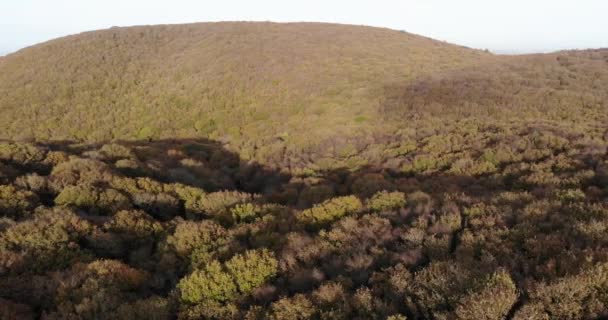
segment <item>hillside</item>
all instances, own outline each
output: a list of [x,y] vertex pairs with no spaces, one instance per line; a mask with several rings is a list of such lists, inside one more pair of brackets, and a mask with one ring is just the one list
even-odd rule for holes
[[201,24],[120,28],[86,33],[55,40],[29,48],[8,56],[0,68],[0,104],[2,113],[7,116],[0,118],[1,136],[8,138],[62,139],[92,141],[186,137],[208,137],[236,144],[256,142],[266,144],[283,135],[289,135],[295,144],[303,148],[308,146],[310,133],[320,140],[336,133],[350,134],[355,131],[369,129],[384,95],[384,87],[402,83],[417,76],[464,67],[489,55],[484,53],[393,30],[364,27],[307,23],[285,24],[261,23],[205,23]]
[[489,320],[608,319],[608,49],[511,56],[495,55],[393,30],[356,26],[309,23],[282,24],[237,22],[119,28],[84,33],[33,46],[0,58],[0,159],[0,319],[246,319],[250,320],[335,319],[423,320],[428,319]]
[[[562,120],[576,114],[583,119],[605,119],[606,81],[608,74],[606,51],[577,51],[543,55],[517,56],[497,56],[393,30],[357,26],[305,23],[284,24],[264,23],[204,23],[200,24],[119,28],[85,33],[51,41],[8,55],[0,64],[0,120],[0,137],[44,140],[101,141],[205,137],[220,141],[243,157],[282,168],[311,166],[332,145],[364,140],[371,145],[381,137],[426,124],[434,114],[441,121],[473,116],[501,115],[507,117]],[[335,151],[329,158],[340,158]],[[358,162],[373,160],[366,156]]]

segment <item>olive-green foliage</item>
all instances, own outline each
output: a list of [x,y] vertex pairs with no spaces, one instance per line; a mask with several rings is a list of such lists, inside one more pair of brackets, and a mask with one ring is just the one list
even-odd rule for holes
[[153,127],[146,126],[144,127],[143,127],[137,131],[136,138],[143,140],[147,140],[156,137],[156,133]]
[[0,185],[0,215],[4,215],[12,217],[23,217],[29,215],[32,210],[37,206],[39,200],[37,195],[30,191],[16,189],[14,186],[8,185]]
[[51,193],[49,186],[47,177],[39,175],[35,173],[33,174],[26,174],[25,176],[21,176],[14,180],[14,184],[24,189],[32,191],[36,193],[47,194]]
[[305,224],[307,226],[313,228],[322,228],[341,218],[346,215],[358,212],[363,207],[361,202],[356,196],[347,196],[343,197],[334,198],[314,206],[313,208],[302,211],[298,216],[298,220]]
[[400,208],[406,205],[406,198],[404,193],[400,192],[392,192],[382,191],[373,195],[371,198],[367,200],[366,204],[368,208],[374,211],[381,211],[392,210]]
[[436,169],[439,165],[438,161],[436,158],[424,155],[415,157],[412,161],[412,163],[406,164],[400,169],[406,173],[413,173],[411,174],[419,173],[423,173],[427,171]]
[[114,161],[122,159],[136,159],[136,155],[127,147],[123,145],[113,143],[111,144],[106,144],[102,146],[98,151],[103,154],[105,158],[109,159]]
[[91,186],[86,187],[78,186],[74,186],[65,188],[57,197],[54,201],[59,205],[72,205],[82,207],[94,207],[99,199],[99,190],[98,190]]
[[180,281],[178,287],[180,290],[181,300],[187,303],[194,304],[209,300],[222,302],[232,300],[239,293],[244,294],[248,294],[276,275],[278,266],[278,262],[270,252],[266,250],[248,251],[241,255],[236,255],[226,262],[224,266],[215,260],[207,264],[201,269],[195,271]]
[[128,211],[124,210],[116,213],[108,223],[104,224],[104,229],[120,234],[130,241],[146,241],[158,236],[163,230],[163,226],[143,211]]
[[[36,147],[46,151],[46,159],[23,166],[6,159],[2,201],[7,204],[0,222],[0,283],[4,298],[28,305],[34,317],[64,318],[85,317],[151,317],[189,319],[348,318],[383,319],[405,313],[420,318],[500,318],[513,311],[514,319],[597,318],[605,308],[602,263],[605,253],[608,212],[602,201],[606,196],[601,165],[605,152],[598,130],[569,128],[560,123],[541,130],[528,123],[505,124],[498,122],[489,127],[474,120],[433,128],[421,128],[420,136],[400,137],[407,143],[417,143],[417,147],[384,164],[393,169],[361,168],[356,170],[314,171],[288,180],[264,166],[236,169],[232,159],[222,166],[222,151],[206,149],[200,142],[181,148],[172,143],[137,142],[125,147],[105,147],[106,155],[93,145],[63,146],[59,152],[54,145]],[[103,281],[90,274],[98,283],[84,284],[100,294],[92,297],[89,290],[79,289],[76,265],[108,257],[118,258],[152,274],[145,286],[128,289],[104,289]],[[420,155],[435,159],[439,165],[418,173],[400,173],[399,169]],[[141,176],[112,169],[116,158],[136,156]],[[177,168],[197,179],[215,182],[191,185],[166,173]],[[492,171],[477,172],[472,164],[486,162],[495,165]],[[355,150],[383,149],[385,145],[354,145]],[[258,196],[244,191],[248,186],[263,186]],[[230,192],[205,187],[213,184],[226,187]],[[298,209],[324,199],[322,203],[304,211]],[[439,139],[424,135],[443,130]],[[21,214],[10,213],[15,208],[24,208]],[[578,129],[592,137],[585,141]],[[359,199],[353,193],[366,198],[364,206]],[[481,151],[490,144],[493,152]],[[50,210],[43,205],[59,207]]]
[[191,304],[196,304],[205,300],[213,300],[222,302],[232,300],[237,294],[237,287],[232,276],[223,269],[221,264],[216,261],[212,261],[203,268],[194,272],[181,280],[177,286],[180,291],[180,297],[181,301]]
[[88,185],[80,185],[76,186],[69,186],[63,189],[59,195],[55,199],[55,204],[62,206],[73,206],[90,210],[95,212],[106,213],[113,213],[131,207],[130,199],[118,191],[113,189],[102,189]]
[[454,162],[451,167],[450,170],[451,173],[463,175],[470,175],[472,176],[494,172],[496,171],[496,166],[492,162],[481,160],[482,161],[477,161],[467,158],[463,158]]
[[446,314],[450,309],[455,307],[468,290],[474,284],[471,280],[471,271],[465,268],[461,265],[443,261],[433,263],[416,274],[413,282],[408,290],[411,296],[406,299],[416,298],[422,309],[420,312],[427,315],[441,316]]
[[206,300],[194,305],[182,304],[178,313],[178,320],[196,320],[200,319],[221,320],[236,320],[240,319],[241,314],[237,305],[232,302],[220,302],[213,300]]
[[247,202],[253,199],[252,195],[240,192],[222,191],[223,192],[218,192],[203,194],[192,200],[186,202],[186,208],[190,213],[201,214],[211,216],[218,216],[226,212],[227,209],[238,204]]
[[251,222],[257,218],[263,209],[260,207],[252,203],[246,203],[244,204],[239,204],[230,209],[230,213],[234,221],[239,222]]
[[491,319],[598,319],[607,317],[608,179],[607,159],[608,49],[516,56],[496,55],[387,29],[322,24],[216,23],[109,29],[52,41],[0,58],[0,137],[35,142],[0,142],[0,318],[19,319],[378,319]]
[[[290,141],[301,148],[327,138],[326,128],[337,127],[344,131],[357,132],[357,128],[371,128],[378,123],[377,113],[366,110],[368,106],[384,98],[384,86],[446,69],[459,69],[492,58],[490,54],[392,30],[355,26],[304,23],[296,24],[250,23],[233,22],[123,28],[93,32],[55,40],[4,58],[0,68],[1,105],[4,116],[0,122],[0,133],[3,137],[95,141],[171,138],[231,136],[236,143],[245,143],[253,149],[255,139],[260,153],[279,153],[281,142],[265,139],[288,131]],[[167,58],[177,53],[182,55],[177,64],[167,65]],[[262,54],[242,54],[263,51],[270,46],[276,48],[266,57]],[[348,157],[352,154],[336,148],[335,153]],[[328,43],[330,54],[320,48]],[[200,77],[208,74],[216,75],[212,77]]]
[[49,165],[56,166],[62,163],[67,162],[70,160],[68,153],[61,151],[55,150],[51,150],[47,152],[44,162]]
[[128,174],[135,175],[141,175],[145,173],[145,170],[142,169],[141,163],[135,160],[127,159],[120,159],[115,162],[115,167],[119,170]]
[[564,319],[594,318],[603,314],[608,306],[608,266],[604,263],[595,266],[576,275],[557,280],[552,283],[539,285],[531,294],[531,303],[537,302],[543,305],[545,311],[549,318]]
[[53,210],[45,210],[36,214],[35,218],[9,226],[0,236],[0,251],[6,250],[23,254],[26,260],[26,270],[41,271],[69,266],[74,260],[84,254],[78,244],[92,229],[91,225],[72,212],[64,209],[57,209]]
[[[327,282],[323,284],[312,293],[312,301],[319,310],[319,314],[320,318],[336,318],[340,319],[347,318],[349,313],[348,292],[344,285],[338,282]],[[352,298],[352,307],[357,309],[356,313],[361,316],[369,315],[370,299],[369,291],[365,287],[357,290]]]
[[236,255],[226,262],[226,268],[233,277],[237,285],[238,289],[241,293],[247,294],[267,281],[276,275],[278,268],[278,263],[273,254],[266,250],[260,250],[258,251],[248,251],[241,255]]
[[513,317],[514,320],[549,320],[551,319],[545,311],[543,306],[539,303],[529,303],[524,305],[518,310],[516,312]]
[[206,121],[199,120],[195,122],[194,126],[197,131],[204,135],[206,135],[210,134],[217,129],[217,125],[213,119],[210,119]]
[[518,296],[516,287],[509,275],[505,272],[501,271],[490,276],[481,286],[481,288],[474,291],[462,299],[455,311],[455,313],[459,319],[501,319],[506,316],[515,302]]
[[46,151],[31,144],[27,143],[0,143],[0,160],[9,161],[19,165],[28,165],[39,164],[45,159]]
[[312,319],[317,311],[311,301],[301,294],[297,294],[290,298],[284,298],[277,301],[272,304],[268,315],[268,319],[277,320],[305,320]]
[[578,189],[567,189],[563,190],[559,190],[556,195],[561,201],[568,202],[580,201],[585,199],[585,194],[582,190]]
[[56,189],[61,190],[67,186],[72,186],[84,184],[93,184],[99,181],[104,181],[111,180],[112,174],[108,167],[105,163],[98,160],[90,159],[86,159],[78,157],[72,157],[69,161],[61,163],[53,167],[50,177],[51,183]]
[[200,222],[188,221],[182,221],[178,223],[173,234],[166,238],[166,242],[176,254],[182,257],[187,257],[195,251],[210,252],[229,241],[229,234],[222,226],[212,221],[205,220]]
[[[220,153],[200,147],[177,148],[170,142],[165,150],[152,143],[134,143],[127,149],[137,155],[141,176],[112,169],[114,160],[129,153],[117,146],[106,147],[107,156],[96,146],[80,145],[57,151],[50,147],[43,165],[9,165],[2,189],[9,208],[19,208],[22,198],[33,200],[22,213],[5,215],[0,221],[0,283],[6,299],[25,303],[33,315],[51,318],[146,318],[150,317],[187,319],[358,318],[384,319],[404,313],[421,318],[502,318],[512,310],[515,319],[597,318],[605,308],[602,265],[608,221],[600,162],[604,154],[596,139],[586,142],[558,125],[549,130],[556,133],[535,133],[530,124],[498,125],[484,131],[475,121],[444,129],[455,133],[436,138],[407,138],[420,146],[400,157],[412,158],[387,163],[391,171],[361,168],[357,171],[313,172],[307,176],[284,179],[274,177],[267,167],[234,170],[233,165],[216,167],[207,160]],[[82,267],[98,258],[119,257],[147,279],[145,286],[117,287],[91,272],[82,274]],[[210,179],[235,191],[215,192],[175,181],[166,168],[189,170],[196,179]],[[416,174],[398,172],[402,165],[423,152],[444,164]],[[495,170],[477,174],[469,164],[480,161],[495,164]],[[257,181],[252,186],[265,185],[258,196],[243,190],[248,176]],[[297,210],[327,197],[331,198],[303,212]],[[487,140],[497,152],[480,152]],[[466,144],[465,152],[453,149],[459,144]],[[355,196],[351,193],[366,197],[365,205]],[[567,144],[555,136],[567,137]],[[52,211],[43,205],[58,206]],[[87,283],[82,277],[97,279]]]

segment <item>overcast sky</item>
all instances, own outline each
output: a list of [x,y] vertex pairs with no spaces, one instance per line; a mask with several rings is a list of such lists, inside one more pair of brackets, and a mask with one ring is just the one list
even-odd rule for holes
[[175,0],[167,1],[147,0],[0,0],[0,54],[11,52],[30,45],[58,37],[90,30],[132,25],[237,20],[275,21],[279,22],[296,21],[332,22],[376,26],[403,30],[458,44],[505,53],[541,52],[572,48],[587,48],[608,47],[608,1],[604,0],[350,0]]

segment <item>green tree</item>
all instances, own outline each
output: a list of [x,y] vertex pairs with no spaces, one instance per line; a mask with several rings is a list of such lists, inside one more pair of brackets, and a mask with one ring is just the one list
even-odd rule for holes
[[28,216],[34,208],[38,205],[39,199],[37,195],[30,191],[24,190],[19,190],[13,186],[9,185],[0,185],[0,213],[12,217],[19,218]]
[[373,211],[379,212],[384,211],[397,209],[405,206],[406,202],[406,198],[404,193],[400,192],[392,192],[382,191],[373,195],[367,202],[367,207]]
[[485,319],[489,320],[496,319],[502,319],[507,315],[513,305],[516,301],[518,296],[516,287],[509,275],[504,271],[499,271],[490,276],[482,285],[480,289],[474,291],[462,299],[460,301],[455,313],[459,319]]
[[288,298],[283,298],[275,302],[270,306],[270,310],[267,318],[273,320],[304,320],[313,319],[317,312],[316,308],[306,296],[301,294],[296,294],[295,296]]
[[177,286],[180,292],[180,298],[182,302],[190,304],[196,304],[206,300],[212,300],[222,302],[231,300],[235,298],[237,294],[237,287],[232,276],[223,270],[222,265],[216,261],[212,261],[202,269],[195,271],[181,280]]
[[253,290],[271,279],[276,275],[278,267],[278,263],[273,254],[267,250],[263,249],[263,250],[248,251],[243,254],[239,254],[233,257],[225,264],[228,271],[233,277],[241,293],[248,294]]
[[313,208],[302,211],[297,217],[297,219],[308,227],[314,229],[322,228],[327,226],[333,222],[340,219],[346,215],[358,212],[363,206],[360,200],[354,196],[346,196],[331,199],[313,207]]

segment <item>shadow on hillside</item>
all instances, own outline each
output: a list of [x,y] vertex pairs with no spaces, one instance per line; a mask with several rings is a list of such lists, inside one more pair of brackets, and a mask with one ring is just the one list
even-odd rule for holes
[[[434,261],[447,261],[458,255],[467,255],[471,245],[463,246],[461,240],[469,219],[458,209],[468,207],[480,199],[470,199],[475,197],[496,196],[500,192],[519,188],[505,175],[460,175],[441,172],[422,174],[408,174],[383,166],[367,166],[354,170],[342,169],[326,170],[307,177],[294,176],[261,164],[244,160],[218,142],[205,139],[171,139],[155,141],[126,141],[103,144],[82,144],[66,141],[38,144],[38,149],[23,144],[6,147],[0,144],[0,179],[5,165],[26,169],[21,174],[36,172],[46,176],[61,165],[45,167],[46,160],[54,157],[47,151],[61,151],[67,156],[92,159],[105,163],[111,170],[129,177],[146,177],[168,183],[180,183],[201,188],[206,191],[235,190],[261,194],[267,201],[304,208],[336,196],[354,194],[364,199],[382,190],[398,190],[409,195],[406,206],[391,214],[379,213],[398,225],[419,218],[428,220],[418,227],[431,242],[419,246],[392,248],[403,245],[401,237],[380,226],[366,225],[370,220],[361,219],[362,227],[353,231],[365,236],[351,247],[341,247],[342,253],[315,256],[310,267],[317,263],[330,279],[346,275],[362,286],[373,272],[402,262],[414,272],[422,269]],[[256,233],[241,240],[249,247],[268,247],[274,250],[292,250],[283,243],[281,238],[266,237],[278,232],[282,236],[301,227],[291,221],[293,211],[289,210],[276,220],[256,226]],[[489,215],[488,225],[477,225],[499,234],[520,222],[518,214],[529,200],[511,195],[498,200],[513,210],[506,210],[495,217]],[[128,255],[129,249],[120,245],[113,246],[106,234],[98,234],[83,242],[82,246],[94,252],[97,257],[119,259],[140,266],[139,255]],[[488,246],[485,250],[497,258],[496,265],[509,271],[519,288],[523,286],[527,277],[534,276],[536,271],[525,270],[526,255],[515,258],[500,247]],[[382,237],[384,242],[378,244],[397,254],[373,258],[371,265],[353,266],[345,256],[367,250],[366,243]],[[163,197],[148,201],[152,204],[144,210],[155,218],[165,220],[185,214],[183,206],[172,211],[171,205],[162,204]],[[162,275],[155,289],[160,295],[167,295],[186,270],[175,269]],[[287,284],[277,285],[292,287],[296,289],[283,289],[285,293],[302,292],[313,288],[317,280],[297,275]],[[583,249],[596,241],[583,235],[568,244]],[[556,220],[555,225],[543,225],[539,232],[544,228],[550,234],[566,228],[563,220]],[[109,218],[92,213],[82,215],[95,223],[105,223]],[[576,257],[571,264],[571,270],[577,271],[582,268],[578,261],[585,261]],[[440,217],[457,216],[456,227],[449,220],[441,221]],[[551,257],[560,253],[548,250],[561,250],[561,245],[546,249]],[[144,247],[141,252],[152,255],[154,246]],[[149,205],[147,201],[134,202],[136,208]],[[157,264],[154,260],[144,267],[154,270]],[[514,252],[526,252],[514,242]],[[580,161],[580,166],[592,166],[591,162]],[[591,167],[578,167],[571,170],[590,170]],[[300,270],[310,271],[304,263]],[[14,150],[9,158],[6,150]],[[61,163],[70,163],[64,156]],[[339,228],[353,227],[345,224]],[[521,227],[513,232],[521,233]]]
[[[608,90],[592,85],[599,80],[608,77],[608,68],[598,63],[599,57],[588,56],[584,51],[578,52],[574,51],[542,55],[528,55],[505,57],[501,59],[444,71],[430,75],[422,76],[405,83],[394,83],[385,86],[383,100],[379,111],[388,119],[406,115],[416,118],[423,118],[429,115],[438,116],[452,115],[465,116],[483,115],[494,116],[499,112],[515,109],[523,112],[536,109],[550,110],[556,106],[582,106],[587,107],[604,104]],[[568,78],[563,77],[563,73],[573,75]],[[587,70],[595,70],[596,74],[592,75]]]
[[[166,140],[118,141],[105,143],[83,144],[71,141],[55,141],[38,145],[50,151],[61,151],[71,156],[96,159],[110,165],[125,175],[133,177],[148,177],[166,183],[178,183],[204,189],[209,192],[224,190],[238,190],[253,193],[267,194],[272,192],[274,187],[282,185],[290,180],[290,176],[267,168],[259,164],[242,160],[238,154],[228,150],[219,142],[207,139],[164,139]],[[116,145],[127,147],[128,150],[117,150]],[[38,168],[42,173],[46,173],[44,168]]]
[[[368,199],[380,191],[401,191],[408,196],[408,204],[389,218],[400,224],[415,217],[422,216],[434,221],[444,210],[458,212],[458,207],[469,206],[477,198],[493,197],[499,192],[517,188],[506,179],[490,175],[469,176],[440,172],[421,174],[407,174],[394,169],[380,166],[367,166],[352,170],[342,168],[317,172],[308,176],[297,176],[257,163],[244,160],[218,142],[205,139],[170,139],[155,141],[128,141],[94,144],[83,144],[66,141],[37,144],[45,155],[40,166],[27,168],[13,177],[12,182],[29,173],[35,172],[43,176],[50,176],[49,181],[64,186],[87,180],[87,175],[93,178],[95,186],[101,189],[112,188],[107,182],[115,176],[139,177],[167,183],[177,183],[200,188],[207,192],[228,190],[259,194],[261,203],[273,203],[285,205],[295,209],[304,209],[332,198],[349,195],[356,195],[362,200]],[[178,216],[198,219],[199,215],[189,216],[184,202],[162,196],[163,191],[150,182],[137,180],[128,182],[145,191],[126,194],[133,208],[141,209],[156,219],[166,221]],[[288,210],[280,215],[279,226],[270,223],[261,227],[259,234],[270,234],[278,229],[284,232],[301,228],[295,221],[292,210]],[[81,206],[80,215],[99,225],[110,220],[106,213],[117,210],[103,205],[94,207]],[[457,231],[450,231],[441,227],[434,231],[440,234],[452,233],[448,253],[453,254],[456,250],[463,225]],[[110,252],[92,245],[98,241],[93,241],[89,244],[98,256],[127,259],[120,253]],[[55,205],[58,194],[56,189],[49,194],[39,193],[40,201],[49,207]],[[44,168],[44,163],[53,156],[49,151],[59,151],[65,156],[59,164]],[[7,160],[0,147],[0,164],[17,167],[19,159]],[[430,259],[416,256],[416,260],[411,262],[413,267],[422,268]],[[253,247],[258,245],[255,241],[266,241],[264,236],[248,240]],[[75,157],[95,161],[70,161],[65,157]],[[515,222],[515,217],[508,216],[504,222],[509,224]],[[508,205],[514,207],[521,206],[518,198]],[[216,217],[229,226],[232,222],[221,217]]]
[[[505,185],[500,181],[494,181],[491,177],[455,175],[440,172],[428,174],[407,174],[394,169],[380,166],[367,166],[352,170],[345,168],[321,171],[307,176],[295,176],[278,169],[272,168],[259,163],[244,160],[236,153],[226,149],[221,143],[207,139],[168,139],[152,141],[118,141],[110,143],[84,144],[67,141],[56,141],[36,145],[48,151],[61,151],[70,156],[95,159],[103,162],[119,173],[131,177],[146,177],[166,183],[179,183],[203,189],[208,192],[227,190],[235,190],[259,194],[272,202],[305,208],[333,197],[354,194],[366,199],[381,190],[399,190],[407,193],[421,191],[433,194],[460,192],[476,196],[486,194],[493,190],[504,189]],[[48,175],[52,167],[23,168],[23,164],[4,160],[2,161],[29,172],[34,171],[42,175]]]

